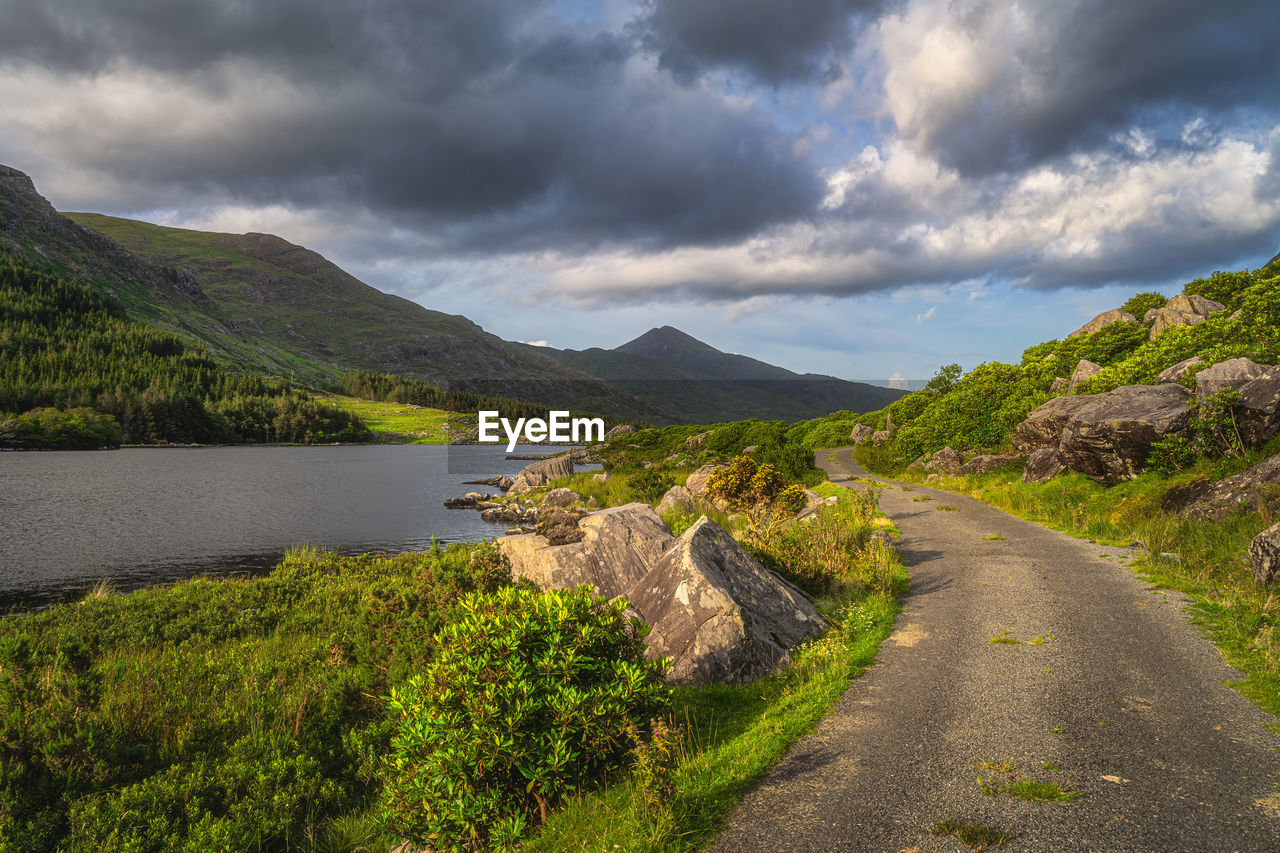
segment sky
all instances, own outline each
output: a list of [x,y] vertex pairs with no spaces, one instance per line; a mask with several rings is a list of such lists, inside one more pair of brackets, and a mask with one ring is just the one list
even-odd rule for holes
[[204,230],[270,232],[317,251],[369,284],[441,311],[465,315],[501,337],[577,349],[621,344],[654,326],[671,324],[725,351],[745,353],[786,367],[848,378],[930,377],[940,364],[1017,360],[1025,346],[1063,335],[1141,290],[1175,293],[1185,281],[1217,270],[1261,266],[1280,249],[1280,4],[1273,0],[961,0],[350,0],[96,0],[0,0],[0,163],[24,170],[58,210],[85,210]]

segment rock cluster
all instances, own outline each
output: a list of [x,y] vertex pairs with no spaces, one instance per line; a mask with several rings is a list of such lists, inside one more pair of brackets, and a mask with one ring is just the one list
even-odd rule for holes
[[1222,520],[1242,507],[1257,508],[1263,502],[1274,499],[1275,495],[1267,493],[1280,490],[1280,455],[1274,455],[1238,474],[1225,478],[1214,483],[1200,482],[1193,497],[1181,511],[1184,516],[1192,518]]
[[870,440],[875,432],[871,427],[863,424],[857,424],[852,429],[850,435],[850,439],[853,445],[859,445]]
[[1226,309],[1222,304],[1198,295],[1180,295],[1170,298],[1163,307],[1150,309],[1144,316],[1143,322],[1151,325],[1150,338],[1154,340],[1162,331],[1177,325],[1196,325],[1205,321],[1212,314]]
[[586,582],[601,596],[627,596],[633,608],[653,629],[646,639],[650,658],[673,657],[668,679],[678,683],[741,682],[768,674],[787,658],[790,648],[828,625],[805,595],[755,562],[727,532],[704,517],[678,538],[673,537],[655,512],[646,504],[634,503],[589,514],[578,522],[584,537],[578,542],[555,546],[536,533],[497,539],[499,549],[510,559],[514,576],[529,578],[544,588],[565,588]]

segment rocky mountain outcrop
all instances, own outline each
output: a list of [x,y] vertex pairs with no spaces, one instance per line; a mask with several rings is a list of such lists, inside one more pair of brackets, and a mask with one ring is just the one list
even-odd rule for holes
[[1216,364],[1196,374],[1196,398],[1203,405],[1220,391],[1235,391],[1241,396],[1235,412],[1236,427],[1245,446],[1254,449],[1261,447],[1280,431],[1280,366],[1258,364],[1247,358],[1236,358]]
[[1280,522],[1258,534],[1251,543],[1249,550],[1255,582],[1260,585],[1269,585],[1280,579]]
[[1135,316],[1120,309],[1112,309],[1098,315],[1083,326],[1071,333],[1066,337],[1071,338],[1094,333],[1114,323],[1120,322],[1137,324],[1138,320]]
[[875,431],[869,426],[862,424],[857,424],[852,429],[850,435],[851,443],[856,446],[870,440]]
[[1204,362],[1203,359],[1197,356],[1176,363],[1158,374],[1156,378],[1159,383],[1174,383],[1179,382],[1186,373],[1194,367]]
[[1179,325],[1196,325],[1205,321],[1212,314],[1225,309],[1222,304],[1198,295],[1184,295],[1180,294],[1169,299],[1163,307],[1150,309],[1144,316],[1143,322],[1151,325],[1150,338],[1153,339],[1168,328]]
[[1031,412],[1015,432],[1014,443],[1020,450],[1030,453],[1041,448],[1058,449],[1060,463],[1103,484],[1112,484],[1135,477],[1142,470],[1153,443],[1168,435],[1184,433],[1189,425],[1189,392],[1176,384],[1124,386],[1103,394],[1054,398]]
[[571,476],[574,471],[574,466],[569,454],[555,456],[529,464],[520,471],[506,492],[511,495],[523,494],[559,478]]
[[740,683],[768,675],[787,659],[790,649],[805,639],[826,629],[827,623],[805,595],[757,563],[726,531],[704,517],[687,530],[627,593],[630,603],[654,629],[646,640],[650,658],[670,657],[674,660],[667,679],[677,683],[699,684],[715,681]]

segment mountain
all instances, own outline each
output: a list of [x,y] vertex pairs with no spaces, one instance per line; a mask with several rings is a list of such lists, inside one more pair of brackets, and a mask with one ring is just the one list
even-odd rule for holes
[[880,408],[904,396],[905,392],[816,374],[799,374],[749,357],[723,352],[671,326],[654,329],[612,350],[593,348],[581,351],[538,348],[572,369],[596,376],[688,422],[701,423],[751,418],[794,421],[820,417],[839,410],[862,412]]

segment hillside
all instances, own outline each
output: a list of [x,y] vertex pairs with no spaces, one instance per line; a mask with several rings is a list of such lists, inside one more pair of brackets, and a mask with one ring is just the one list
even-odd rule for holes
[[567,366],[605,380],[687,422],[700,423],[747,419],[798,421],[823,416],[835,411],[863,412],[883,406],[903,396],[906,392],[814,374],[800,374],[741,355],[725,353],[672,327],[664,325],[612,350],[593,348],[581,351],[538,348]]

